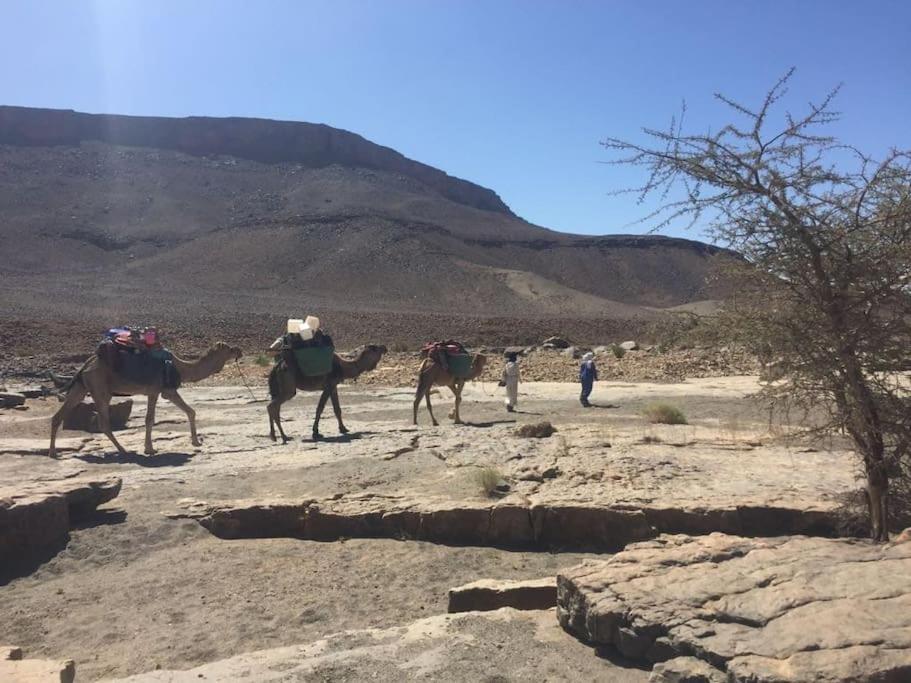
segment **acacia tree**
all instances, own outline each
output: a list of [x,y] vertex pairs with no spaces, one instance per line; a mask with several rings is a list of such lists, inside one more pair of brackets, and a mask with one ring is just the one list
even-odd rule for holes
[[622,191],[638,193],[640,202],[651,195],[659,195],[662,206],[647,217],[658,228],[683,220],[706,227],[715,239],[746,257],[740,270],[740,291],[725,314],[740,340],[758,354],[775,357],[786,370],[783,381],[770,384],[764,389],[773,400],[786,399],[823,408],[830,419],[825,427],[843,429],[852,440],[864,469],[872,538],[888,540],[891,479],[900,489],[908,480],[911,440],[911,400],[904,375],[911,345],[911,154],[894,149],[879,161],[822,133],[824,127],[839,118],[831,108],[837,89],[799,116],[779,112],[793,69],[768,92],[758,108],[750,108],[716,93],[737,121],[715,132],[692,134],[683,132],[683,116],[673,119],[668,130],[643,129],[644,143],[611,138],[601,143],[616,156],[611,162],[644,168],[647,179],[642,186]]

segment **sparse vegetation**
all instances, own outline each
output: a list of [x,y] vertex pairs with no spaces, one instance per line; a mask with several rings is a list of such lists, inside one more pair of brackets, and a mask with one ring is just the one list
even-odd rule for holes
[[626,352],[624,348],[619,345],[615,343],[611,345],[610,349],[617,360],[621,359],[625,356]]
[[648,422],[655,424],[680,425],[688,424],[685,414],[679,408],[669,403],[658,402],[647,405],[643,410],[643,415]]
[[825,426],[811,425],[804,430],[844,430],[850,436],[866,477],[871,534],[876,541],[888,541],[890,513],[895,520],[904,491],[911,489],[911,397],[901,380],[911,336],[911,290],[909,286],[911,255],[911,150],[889,149],[879,160],[826,134],[825,128],[839,119],[832,106],[838,88],[800,114],[780,110],[793,70],[777,82],[757,107],[749,107],[722,95],[715,95],[739,120],[706,133],[684,133],[682,116],[674,118],[668,130],[645,129],[646,142],[610,138],[603,144],[619,156],[613,161],[642,169],[645,175],[639,188],[627,188],[642,200],[658,196],[663,204],[647,217],[654,229],[686,220],[705,229],[719,242],[743,254],[744,260],[731,265],[739,289],[727,304],[721,320],[728,336],[768,363],[781,365],[784,380],[765,387],[764,394],[773,403],[822,407],[828,412]]
[[496,492],[498,484],[503,480],[502,474],[495,467],[483,467],[475,472],[475,480],[478,485],[484,494],[488,496],[493,496]]
[[651,434],[646,434],[641,438],[640,443],[645,444],[655,444],[664,442],[659,436]]
[[535,423],[529,423],[521,425],[515,430],[515,435],[519,437],[530,438],[547,438],[554,434],[557,430],[548,420]]
[[271,363],[271,359],[265,354],[261,353],[255,357],[253,362],[257,365],[263,367],[268,367]]

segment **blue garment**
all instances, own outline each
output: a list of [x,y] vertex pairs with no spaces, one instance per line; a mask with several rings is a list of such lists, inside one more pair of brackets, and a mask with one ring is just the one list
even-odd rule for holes
[[597,369],[593,360],[581,362],[579,380],[584,384],[588,383],[589,385],[598,379]]
[[582,388],[580,399],[583,405],[587,405],[589,396],[592,391],[594,381],[598,379],[597,370],[594,361],[585,361],[581,364],[579,376]]

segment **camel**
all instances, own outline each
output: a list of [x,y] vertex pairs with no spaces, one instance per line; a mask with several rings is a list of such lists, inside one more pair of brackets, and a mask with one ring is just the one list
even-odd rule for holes
[[333,408],[338,424],[339,432],[345,435],[348,431],[343,422],[337,387],[343,381],[359,377],[362,373],[371,371],[376,368],[386,350],[386,346],[369,344],[363,347],[358,351],[354,359],[348,360],[334,353],[331,373],[325,375],[309,376],[300,375],[296,368],[283,355],[271,370],[268,381],[271,400],[267,407],[271,440],[276,441],[276,426],[284,444],[290,440],[283,430],[280,414],[281,405],[295,396],[297,391],[321,391],[312,431],[312,439],[317,440],[323,438],[319,431],[319,423],[327,400],[331,399]]
[[432,386],[447,386],[453,392],[455,399],[454,407],[449,416],[453,419],[455,424],[461,424],[460,412],[461,396],[465,383],[470,380],[474,380],[482,374],[487,358],[482,354],[475,354],[472,359],[471,371],[468,377],[462,378],[456,378],[434,358],[428,357],[424,358],[419,368],[418,377],[418,384],[413,406],[413,424],[418,425],[417,414],[422,398],[426,399],[427,408],[434,426],[438,425],[432,411],[430,396]]
[[[57,431],[67,415],[87,394],[91,395],[97,408],[99,427],[122,455],[128,453],[115,437],[111,429],[109,415],[110,400],[114,396],[144,395],[149,398],[145,422],[145,455],[154,455],[151,433],[155,418],[155,409],[159,396],[169,400],[188,416],[192,446],[200,446],[201,442],[197,435],[194,410],[186,403],[175,389],[165,389],[160,380],[148,385],[133,384],[123,379],[95,355],[87,360],[76,374],[68,383],[66,397],[61,407],[52,418],[49,457],[56,457],[55,443]],[[218,342],[196,361],[186,361],[174,355],[172,360],[182,382],[196,382],[220,372],[228,361],[240,359],[241,349]]]

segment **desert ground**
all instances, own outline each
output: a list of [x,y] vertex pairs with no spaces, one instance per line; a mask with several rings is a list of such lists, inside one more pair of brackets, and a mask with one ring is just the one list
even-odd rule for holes
[[[603,549],[575,541],[565,547],[493,547],[386,538],[341,538],[327,542],[289,538],[218,538],[197,522],[192,510],[244,501],[367,501],[381,505],[484,506],[492,500],[479,484],[479,471],[494,467],[509,487],[495,502],[547,505],[595,504],[614,508],[721,509],[750,505],[760,509],[775,507],[829,514],[839,508],[843,494],[856,487],[849,453],[836,441],[813,444],[791,442],[781,425],[769,424],[766,408],[749,397],[759,386],[753,375],[662,383],[598,382],[590,410],[579,406],[576,383],[530,382],[521,385],[519,412],[504,411],[502,389],[485,382],[467,386],[461,426],[445,418],[452,401],[447,392],[433,396],[440,427],[432,427],[422,405],[417,428],[411,424],[412,391],[405,387],[351,385],[340,390],[349,435],[339,435],[330,409],[324,414],[322,442],[309,439],[316,394],[301,394],[284,407],[285,428],[295,438],[285,446],[269,441],[262,383],[185,387],[183,396],[196,410],[203,446],[192,448],[184,415],[168,402],[159,402],[154,435],[157,454],[119,456],[103,435],[63,430],[58,460],[45,458],[49,418],[59,404],[54,396],[27,401],[28,411],[0,411],[0,478],[8,486],[87,475],[122,477],[121,495],[73,528],[67,546],[35,570],[0,587],[5,616],[0,622],[0,642],[26,647],[29,657],[75,660],[79,681],[108,680],[160,670],[183,670],[254,651],[297,646],[349,631],[393,629],[446,613],[447,589],[476,580],[551,577],[583,560],[606,556]],[[474,658],[489,656],[474,646],[448,651],[445,672],[458,677],[483,671],[488,680],[509,680],[516,654],[533,649],[548,680],[578,680],[581,658],[589,675],[606,680],[645,680],[648,673],[621,659],[603,659],[557,627],[545,637],[521,614],[501,633],[502,666],[477,668]],[[300,676],[354,680],[365,671],[363,660],[330,660]],[[684,411],[689,425],[651,425],[641,417],[643,406],[661,399]],[[118,435],[127,448],[142,453],[144,402],[137,400],[129,427]],[[547,439],[515,436],[519,424],[550,420],[558,431]],[[489,641],[497,623],[478,618],[461,623],[472,640]],[[524,633],[536,633],[550,645],[531,649]]]

